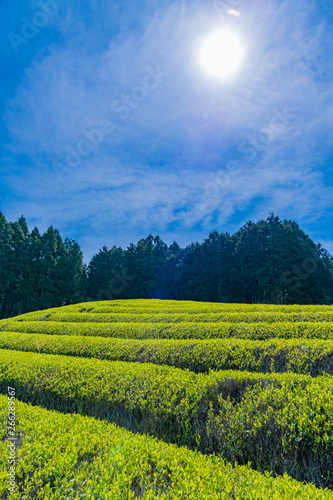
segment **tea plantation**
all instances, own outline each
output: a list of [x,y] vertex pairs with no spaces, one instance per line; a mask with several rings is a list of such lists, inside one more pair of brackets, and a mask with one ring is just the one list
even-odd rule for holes
[[[136,299],[90,302],[30,313],[0,321],[0,398],[1,418],[0,461],[0,498],[27,499],[197,499],[333,499],[333,306],[278,306]],[[9,387],[15,389],[15,489],[8,490],[8,421]]]

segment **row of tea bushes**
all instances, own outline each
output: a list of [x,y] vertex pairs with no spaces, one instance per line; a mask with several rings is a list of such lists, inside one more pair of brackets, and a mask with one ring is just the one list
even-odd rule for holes
[[167,314],[172,313],[183,313],[200,314],[218,312],[224,313],[229,312],[263,312],[270,311],[275,312],[296,313],[333,311],[333,305],[291,305],[257,304],[213,303],[193,301],[181,301],[150,299],[135,299],[127,300],[120,300],[89,302],[66,306],[57,309],[60,312],[79,312],[102,313],[132,313],[136,314],[143,313],[163,313]]
[[274,339],[266,341],[235,339],[194,340],[184,340],[152,339],[144,340],[62,335],[29,334],[14,332],[0,332],[0,348],[5,349],[92,358],[96,358],[109,361],[146,362],[160,365],[164,364],[197,372],[207,372],[212,369],[223,370],[244,370],[256,372],[284,372],[288,371],[316,376],[326,373],[333,374],[333,341],[313,339]]
[[[18,399],[66,412],[75,412],[113,421],[131,430],[152,434],[167,441],[196,448],[205,453],[219,453],[225,458],[234,462],[245,463],[249,461],[260,471],[269,470],[277,474],[287,473],[299,480],[312,481],[319,487],[333,486],[331,471],[333,460],[333,400],[332,395],[333,377],[325,376],[314,379],[308,376],[292,374],[255,374],[247,372],[213,372],[209,374],[196,374],[186,370],[149,364],[114,362],[50,355],[0,350],[0,391],[6,392],[8,386],[15,387]],[[295,456],[299,465],[295,469]]]
[[[78,415],[66,415],[32,406],[16,401],[18,445],[16,449],[17,459],[15,492],[8,494],[8,475],[5,467],[0,469],[0,498],[18,500],[33,498],[39,500],[81,499],[128,500],[139,498],[143,500],[209,500],[331,500],[333,495],[332,491],[317,489],[313,484],[303,484],[287,477],[273,478],[267,474],[262,475],[246,466],[233,466],[216,457],[207,457],[186,448],[166,444],[151,437],[136,435],[102,421]],[[4,425],[1,429],[0,450],[0,460],[5,461],[8,454]],[[0,418],[3,423],[7,418],[7,397],[0,396]]]
[[[115,300],[92,302],[88,302],[47,309],[43,311],[46,315],[54,313],[79,313],[102,314],[131,314],[135,315],[144,314],[185,314],[198,315],[202,314],[251,313],[266,313],[268,312],[282,314],[317,314],[333,312],[333,305],[289,305],[255,304],[211,303],[206,302],[184,301],[179,301],[152,299],[135,299],[125,300]],[[28,313],[20,316],[23,318],[35,313]]]
[[19,321],[11,319],[0,321],[0,331],[10,331],[56,335],[76,335],[141,339],[157,338],[184,339],[239,338],[257,340],[263,340],[277,338],[302,338],[333,339],[333,322],[305,322],[249,323],[196,323],[192,322],[184,323],[114,323],[80,322],[79,323],[58,321]]
[[13,318],[17,321],[45,321],[68,322],[97,322],[106,323],[121,322],[144,323],[186,323],[190,322],[199,323],[255,323],[262,322],[266,323],[285,322],[328,322],[333,321],[333,311],[288,313],[282,312],[250,312],[200,313],[194,314],[188,313],[156,313],[152,314],[142,313],[94,313],[54,311],[52,312],[40,311]]

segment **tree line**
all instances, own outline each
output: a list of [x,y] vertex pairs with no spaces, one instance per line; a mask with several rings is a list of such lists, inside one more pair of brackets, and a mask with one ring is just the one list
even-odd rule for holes
[[77,242],[69,239],[63,240],[58,230],[51,226],[42,236],[38,229],[34,228],[30,233],[26,221],[23,216],[15,223],[7,222],[4,215],[0,212],[0,317],[4,318],[32,311],[78,302],[86,298],[87,282],[86,268],[83,263],[83,255]]
[[159,237],[150,235],[136,244],[131,243],[126,249],[115,246],[109,249],[105,246],[94,255],[87,267],[83,262],[83,255],[77,242],[69,239],[63,240],[59,232],[51,226],[42,236],[36,227],[30,234],[23,215],[16,223],[7,222],[0,212],[0,317],[4,318],[30,311],[85,301],[140,298],[153,298],[238,303],[305,304],[333,304],[333,258],[320,244],[316,244],[303,232],[294,220],[281,220],[272,213],[267,219],[256,222],[248,222],[234,234],[213,232],[201,243],[192,243],[183,249],[175,242],[168,246]]

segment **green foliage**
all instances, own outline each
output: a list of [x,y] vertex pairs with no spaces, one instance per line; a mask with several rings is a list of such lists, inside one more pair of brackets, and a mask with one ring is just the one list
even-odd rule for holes
[[202,244],[192,243],[182,250],[175,242],[168,247],[159,237],[150,235],[136,244],[132,244],[125,250],[114,246],[109,250],[105,247],[94,255],[88,267],[89,297],[93,300],[124,298],[159,298],[227,302],[285,304],[333,304],[333,260],[329,253],[322,248],[320,244],[316,245],[300,228],[296,222],[289,220],[281,220],[272,214],[265,220],[261,220],[256,223],[248,222],[232,236],[227,233],[221,234],[214,230]]
[[175,241],[168,247],[159,236],[150,235],[125,249],[113,245],[110,250],[105,246],[93,256],[88,266],[83,265],[83,257],[78,243],[68,239],[63,240],[58,230],[51,226],[42,236],[36,227],[30,234],[26,221],[23,216],[15,223],[8,222],[0,212],[0,318],[12,317],[26,312],[60,306],[81,301],[150,298],[223,302],[279,304],[333,304],[333,258],[320,244],[316,245],[299,227],[295,221],[281,220],[273,215],[256,223],[249,222],[232,236],[227,233],[211,232],[202,244],[192,243],[182,250]]
[[161,364],[190,370],[201,374],[213,369],[222,370],[243,370],[266,373],[291,372],[300,373],[316,376],[326,373],[333,374],[333,341],[301,339],[274,339],[266,341],[255,341],[240,339],[192,340],[183,340],[153,339],[145,340],[106,338],[101,337],[33,334],[14,332],[1,332],[0,337],[0,349],[5,349],[93,358],[112,361],[122,361]]
[[53,335],[77,335],[145,339],[153,338],[186,339],[235,338],[262,340],[277,338],[303,338],[333,339],[333,322],[328,322],[313,323],[309,322],[247,323],[208,323],[204,322],[170,323],[134,323],[128,322],[124,323],[118,322],[113,323],[81,322],[77,323],[71,322],[67,323],[62,321],[30,321],[0,320],[0,331],[12,331],[32,333],[41,333]]
[[21,217],[17,223],[8,223],[0,212],[0,318],[5,318],[33,310],[73,303],[85,299],[86,276],[82,253],[77,243],[68,239],[63,241],[58,231],[51,226],[42,236],[36,227],[30,234],[25,218]]
[[66,312],[67,309],[48,310],[41,312],[30,313],[19,317],[18,321],[35,321],[76,322],[88,322],[111,323],[119,322],[124,323],[193,323],[256,323],[267,322],[265,323],[288,322],[329,322],[333,321],[333,310],[322,310],[317,309],[313,311],[295,312],[262,311],[250,312],[240,312],[198,313],[194,314],[189,312],[179,313],[158,313],[150,314],[140,311],[135,311],[128,313],[118,312],[117,310],[113,313],[102,313]]
[[195,314],[226,313],[230,312],[235,313],[265,312],[278,313],[321,313],[333,311],[333,305],[298,305],[254,304],[220,303],[178,300],[140,299],[132,299],[130,300],[119,300],[91,302],[77,304],[55,309],[49,309],[44,313],[61,312],[80,312],[99,313],[103,314],[108,313],[157,314]]
[[[9,497],[15,500],[34,497],[38,500],[83,499],[125,500],[139,498],[146,500],[170,500],[176,498],[180,500],[254,500],[278,500],[282,498],[288,500],[330,500],[333,496],[329,490],[321,490],[310,484],[302,484],[287,477],[274,478],[267,474],[262,475],[246,466],[232,466],[220,458],[204,456],[187,448],[166,444],[151,437],[136,435],[102,421],[78,415],[65,415],[17,402],[17,413],[20,417],[17,423],[19,445],[16,449],[17,457],[16,479],[18,491]],[[0,498],[7,498],[6,470],[4,466],[0,472]],[[0,396],[1,422],[6,420],[6,397]],[[6,460],[6,442],[3,438],[0,442],[0,461]]]
[[[333,479],[330,472],[333,461],[333,401],[331,394],[333,387],[333,377],[326,376],[315,379],[305,375],[287,374],[260,374],[232,371],[212,372],[208,374],[195,374],[186,370],[149,364],[130,363],[71,358],[65,356],[45,355],[2,350],[0,354],[0,390],[5,394],[8,386],[15,387],[18,399],[65,412],[74,412],[109,420],[132,430],[152,434],[166,441],[198,449],[205,453],[221,453],[224,458],[246,464],[249,458],[260,471],[269,470],[278,474],[285,472],[297,479],[311,481],[322,487],[333,486]],[[295,470],[293,457],[302,457],[303,466]],[[246,423],[244,430],[240,423]]]
[[[8,385],[15,388],[17,398],[50,409],[89,416],[115,423],[132,431],[149,434],[164,440],[214,457],[200,455],[189,450],[158,443],[158,454],[151,459],[154,440],[148,437],[135,436],[96,420],[103,430],[94,436],[84,430],[88,418],[67,416],[72,425],[77,422],[73,441],[63,429],[69,428],[59,420],[57,432],[47,419],[47,410],[30,410],[38,412],[24,421],[27,407],[19,403],[18,423],[27,442],[19,442],[20,462],[18,476],[21,491],[15,498],[23,498],[26,493],[34,498],[194,498],[289,498],[323,498],[326,493],[281,477],[286,473],[299,481],[313,482],[316,486],[333,488],[333,362],[333,306],[228,304],[136,299],[120,300],[89,302],[36,312],[0,321],[0,391],[6,394]],[[110,428],[122,436],[120,445],[135,454],[116,455],[120,461],[116,463],[112,450],[120,448],[104,438]],[[248,464],[265,475],[258,476],[247,467],[239,467]],[[275,475],[274,483],[265,483],[269,474]],[[45,411],[45,425],[36,422]],[[38,440],[51,441],[47,450]],[[140,445],[144,442],[148,453],[147,458]],[[195,468],[195,457],[203,461]],[[209,471],[203,464],[213,464]],[[223,482],[227,473],[229,483]],[[118,473],[114,463],[120,464]]]
[[315,244],[300,228],[295,221],[287,220],[282,221],[273,214],[265,220],[261,220],[256,223],[248,222],[234,236],[235,245],[232,257],[231,270],[231,295],[239,301],[253,303],[304,304],[332,303],[333,299],[332,290],[333,281],[328,258],[324,257],[320,245]]

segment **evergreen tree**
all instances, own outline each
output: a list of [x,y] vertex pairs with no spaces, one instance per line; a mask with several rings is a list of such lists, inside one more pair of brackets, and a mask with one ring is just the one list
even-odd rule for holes
[[214,231],[201,243],[192,243],[183,249],[175,242],[168,247],[160,237],[151,235],[135,244],[131,243],[126,250],[115,246],[110,249],[104,246],[91,260],[87,269],[83,262],[83,256],[78,243],[70,239],[63,240],[58,230],[51,226],[42,236],[36,227],[31,232],[23,215],[16,223],[8,222],[0,212],[0,317],[5,318],[26,312],[90,300],[104,300],[132,298],[156,298],[224,302],[269,303],[286,304],[333,304],[333,258],[320,244],[316,244],[303,232],[294,220],[281,220],[272,213],[267,219],[256,223],[249,221],[233,235]]
[[99,253],[93,256],[88,267],[88,278],[89,282],[88,287],[88,295],[90,300],[108,300],[125,297],[128,293],[126,286],[126,281],[124,277],[125,251],[118,247],[114,246],[109,250],[105,245],[99,252]]
[[51,227],[41,236],[36,227],[30,234],[27,223],[23,215],[16,223],[8,223],[0,212],[0,317],[4,318],[35,310],[64,305],[86,299],[86,274],[82,259],[82,253],[77,243],[71,240],[62,240],[59,231]]

